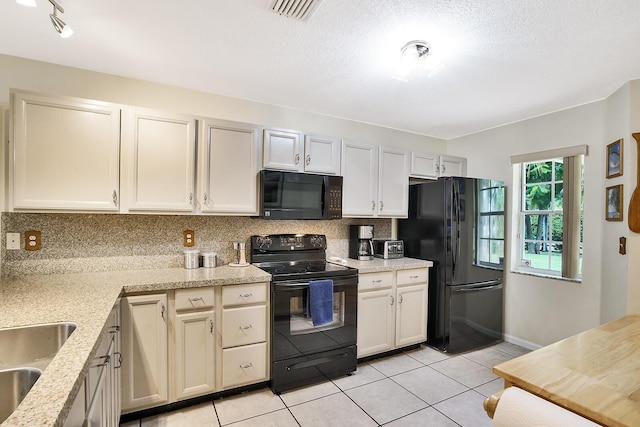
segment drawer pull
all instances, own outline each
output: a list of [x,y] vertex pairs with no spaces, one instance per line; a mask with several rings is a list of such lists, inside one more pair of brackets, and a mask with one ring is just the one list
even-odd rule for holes
[[240,294],[240,297],[243,298],[249,298],[253,296],[253,294],[251,293],[248,293],[244,294]]
[[195,298],[189,298],[188,300],[192,303],[196,303],[198,301],[202,301],[202,303],[204,303],[204,299],[201,297],[197,297]]
[[117,369],[121,368],[123,360],[123,357],[121,353],[120,352],[116,352],[113,354],[117,355],[116,361],[118,362],[118,365],[114,367]]
[[213,320],[211,320],[210,323],[210,333],[213,334],[214,326]]
[[372,283],[380,283],[383,281],[380,279],[376,280],[372,280]]
[[247,369],[253,367],[252,363],[247,363],[249,364],[241,365],[240,364],[240,368],[243,369]]
[[392,296],[390,296],[390,305],[393,305],[394,303],[394,297]]
[[252,325],[251,324],[247,326],[240,326],[239,329],[243,331],[248,331],[246,330],[252,329]]
[[417,275],[413,275],[408,277],[411,279],[417,279],[420,277]]
[[109,355],[104,355],[106,356],[101,356],[98,358],[104,360],[104,362],[102,363],[97,364],[95,367],[104,367],[110,364],[111,360],[111,356]]
[[120,332],[120,326],[116,325],[109,327],[109,333],[113,334],[116,333]]
[[399,296],[399,301],[397,302],[402,303],[403,301],[403,296],[401,293]]

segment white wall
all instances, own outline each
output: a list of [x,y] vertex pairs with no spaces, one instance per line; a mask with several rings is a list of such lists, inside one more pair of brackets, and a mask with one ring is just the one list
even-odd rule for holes
[[[627,312],[630,313],[640,314],[640,234],[627,231],[628,235],[627,245],[628,257],[628,274],[627,283],[628,287]],[[625,143],[625,173],[630,184],[627,188],[629,188],[626,199],[630,200],[632,194],[637,185],[638,167],[638,146],[634,138],[628,134],[628,143]],[[630,82],[630,133],[640,132],[640,80],[635,80]]]
[[442,153],[446,152],[446,141],[422,135],[304,111],[200,92],[128,78],[110,75],[4,55],[0,55],[0,103],[9,103],[9,92],[10,88],[34,91],[48,94],[86,98],[183,113],[299,130],[381,145],[410,148]]
[[[542,278],[512,273],[508,267],[505,276],[505,333],[508,340],[531,347],[546,345],[597,325],[600,321],[601,280],[603,259],[611,255],[603,252],[602,245],[604,206],[604,155],[603,142],[605,101],[601,101],[451,140],[448,144],[448,154],[468,157],[468,175],[503,180],[506,184],[510,218],[513,212],[513,174],[509,156],[520,154],[583,144],[589,145],[589,154],[585,159],[585,197],[583,271],[583,283]],[[513,240],[508,238],[506,244],[506,265],[510,266],[512,262]],[[513,220],[507,219],[507,230],[514,230]]]
[[[630,184],[635,182],[635,175],[631,172],[635,170],[632,154],[635,148],[635,142],[630,133],[631,104],[630,83],[626,83],[605,100],[604,135],[602,146],[597,148],[602,152],[603,159],[601,177],[604,182],[603,198],[605,197],[606,187],[622,184],[624,200],[623,221],[603,221],[603,237],[601,243],[601,249],[603,257],[602,267],[601,312],[601,322],[606,322],[619,318],[627,313],[627,297],[628,291],[627,280],[628,261],[631,254],[623,255],[618,254],[619,237],[628,238],[630,233],[627,224],[628,207],[633,188]],[[606,179],[606,146],[611,143],[623,137],[623,175],[615,178]],[[629,249],[633,252],[632,243]]]

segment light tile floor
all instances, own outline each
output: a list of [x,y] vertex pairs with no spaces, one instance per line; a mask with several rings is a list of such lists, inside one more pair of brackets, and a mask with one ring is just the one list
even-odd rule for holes
[[255,427],[360,426],[459,426],[480,427],[492,425],[481,405],[485,398],[503,388],[503,381],[491,371],[492,366],[529,352],[529,350],[504,342],[491,347],[458,355],[447,355],[425,346],[410,351],[360,364],[355,374],[284,393],[280,396],[275,395],[267,388],[205,403],[177,411],[126,423],[124,427],[189,427],[212,426]]

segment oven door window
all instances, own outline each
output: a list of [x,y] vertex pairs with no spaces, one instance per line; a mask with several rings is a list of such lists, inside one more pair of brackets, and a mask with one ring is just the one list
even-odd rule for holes
[[333,321],[327,324],[320,326],[314,326],[312,320],[309,308],[309,290],[306,288],[295,293],[289,300],[290,304],[289,310],[290,318],[290,323],[289,328],[291,335],[295,335],[306,334],[329,330],[344,326],[345,314],[345,294],[341,291],[337,291],[333,293]]

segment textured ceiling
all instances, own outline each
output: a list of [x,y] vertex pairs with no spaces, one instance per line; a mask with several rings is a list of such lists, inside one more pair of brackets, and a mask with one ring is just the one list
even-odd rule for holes
[[[324,0],[308,22],[285,18],[268,10],[269,0],[62,0],[66,12],[60,16],[76,31],[70,39],[62,39],[54,32],[48,16],[52,8],[47,0],[37,0],[37,9],[17,5],[14,0],[0,0],[0,53],[125,76],[336,116],[448,139],[607,97],[626,81],[640,77],[640,0]],[[407,82],[392,78],[400,48],[414,38],[430,42],[433,53],[428,60],[440,64],[436,73],[422,72],[409,75]]]

